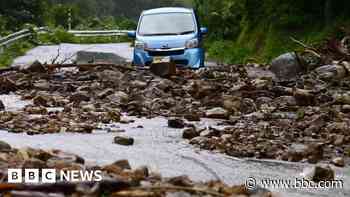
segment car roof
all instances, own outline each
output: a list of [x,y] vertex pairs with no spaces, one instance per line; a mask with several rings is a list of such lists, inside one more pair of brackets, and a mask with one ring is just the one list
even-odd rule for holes
[[143,14],[151,14],[168,13],[180,12],[187,13],[192,13],[193,11],[193,9],[184,8],[180,7],[162,7],[164,8],[159,8],[147,10],[143,11]]

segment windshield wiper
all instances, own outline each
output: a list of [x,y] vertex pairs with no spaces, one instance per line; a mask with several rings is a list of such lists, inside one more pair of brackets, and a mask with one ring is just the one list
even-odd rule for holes
[[187,34],[194,33],[193,29],[192,31],[186,31],[178,33],[178,35],[183,35]]

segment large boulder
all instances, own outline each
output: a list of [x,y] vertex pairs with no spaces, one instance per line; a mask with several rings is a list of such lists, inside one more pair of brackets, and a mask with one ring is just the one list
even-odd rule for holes
[[301,66],[295,53],[286,53],[272,60],[270,69],[276,76],[278,81],[290,81],[295,80],[298,75],[303,71],[302,66]]
[[126,63],[127,61],[125,58],[121,57],[114,53],[99,52],[87,51],[79,51],[77,54],[76,60],[77,64],[90,64],[107,63],[114,64],[118,65]]

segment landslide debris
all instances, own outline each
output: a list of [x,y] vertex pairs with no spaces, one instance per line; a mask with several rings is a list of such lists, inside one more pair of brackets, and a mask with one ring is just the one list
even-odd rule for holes
[[129,115],[150,118],[158,116],[169,117],[169,127],[177,128],[190,127],[182,120],[197,121],[203,118],[213,118],[222,120],[223,129],[205,128],[185,128],[184,138],[190,139],[190,143],[203,149],[214,150],[236,157],[250,157],[314,163],[325,161],[341,166],[349,164],[350,148],[350,55],[326,46],[317,50],[311,47],[300,53],[289,53],[276,58],[270,66],[253,64],[241,65],[225,65],[201,69],[197,71],[185,70],[178,70],[176,74],[167,78],[162,78],[147,70],[126,69],[121,66],[103,65],[88,66],[78,69],[44,69],[29,69],[19,72],[5,72],[0,75],[0,93],[5,94],[13,91],[24,99],[33,100],[33,104],[18,112],[0,111],[0,129],[5,129],[11,132],[26,132],[31,134],[55,133],[64,131],[71,132],[91,133],[95,129],[99,129],[101,123],[121,122],[121,114],[125,112]]
[[[0,141],[0,193],[5,196],[20,196],[24,197],[43,196],[55,196],[59,197],[70,196],[84,196],[89,197],[104,196],[127,197],[154,197],[177,196],[180,192],[182,196],[206,196],[211,197],[238,196],[271,196],[272,194],[266,190],[258,190],[259,194],[248,190],[243,186],[228,186],[219,181],[204,183],[199,183],[191,181],[188,177],[184,176],[164,178],[159,174],[152,172],[146,167],[132,168],[127,160],[120,160],[108,165],[100,166],[93,166],[85,163],[84,159],[76,155],[57,150],[43,151],[45,150],[27,148],[25,149],[16,149],[4,142]],[[72,182],[60,181],[56,183],[38,184],[27,184],[23,183],[15,184],[11,184],[7,183],[8,175],[7,177],[8,169],[39,169],[39,173],[43,169],[55,169],[58,175],[61,170],[66,171],[73,170],[87,172],[96,172],[97,170],[102,172],[102,181],[82,181]]]

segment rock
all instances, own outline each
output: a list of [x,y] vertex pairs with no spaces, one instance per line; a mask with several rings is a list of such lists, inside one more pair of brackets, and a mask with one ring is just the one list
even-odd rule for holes
[[119,91],[115,93],[110,95],[107,97],[110,101],[115,102],[119,104],[127,104],[129,101],[129,97],[125,92]]
[[192,113],[184,115],[184,118],[188,121],[200,121],[200,115],[197,113]]
[[311,145],[297,144],[295,143],[291,145],[287,153],[288,154],[284,156],[284,159],[290,161],[294,162],[298,162],[304,159],[306,159],[311,163],[316,163],[321,160],[323,159],[323,145],[321,144],[309,144]]
[[3,141],[0,141],[0,152],[11,150],[11,146],[7,143]]
[[17,90],[17,86],[15,82],[11,79],[10,79],[7,77],[0,77],[0,93],[2,93],[6,94],[12,91],[16,91]]
[[0,111],[4,111],[5,110],[5,106],[3,102],[0,100]]
[[192,128],[188,128],[183,131],[183,138],[186,139],[191,139],[199,136],[199,134],[196,130],[195,128],[191,127]]
[[346,69],[341,65],[325,65],[320,67],[319,67],[316,69],[315,70],[316,74],[320,77],[318,78],[325,80],[340,79],[345,77],[347,73]]
[[185,127],[185,123],[184,123],[183,119],[175,118],[172,118],[168,119],[168,127],[172,128],[181,129]]
[[228,119],[229,115],[228,111],[220,107],[216,107],[218,108],[214,108],[206,111],[206,117],[210,118],[219,119]]
[[143,81],[137,80],[132,82],[131,83],[130,85],[134,87],[139,89],[143,89],[147,87],[147,83]]
[[345,166],[345,162],[343,158],[341,157],[337,157],[333,159],[332,158],[332,163],[336,166],[340,167],[344,167]]
[[39,95],[37,96],[33,99],[33,101],[34,105],[38,106],[49,107],[48,102],[49,104],[49,100],[48,98],[44,96]]
[[253,100],[249,98],[244,98],[241,102],[241,112],[244,114],[249,114],[255,112],[257,109],[257,107],[254,101],[255,100]]
[[35,82],[33,85],[36,89],[46,91],[50,90],[51,86],[50,88],[50,83],[46,80],[42,80]]
[[122,57],[115,53],[100,52],[94,51],[89,51],[79,51],[77,54],[76,61],[78,65],[81,64],[90,64],[107,63],[119,65],[126,63],[126,59]]
[[110,88],[108,88],[100,92],[97,96],[98,98],[103,99],[110,95],[114,93],[114,90]]
[[87,101],[86,102],[90,101],[90,97],[88,93],[89,92],[83,91],[79,91],[81,92],[77,92],[71,95],[70,100],[71,102],[75,102],[79,103],[83,101]]
[[339,146],[343,145],[345,140],[345,136],[343,135],[337,135],[336,134],[335,139],[333,144],[337,146]]
[[159,63],[155,64],[151,64],[150,69],[152,73],[161,77],[165,77],[170,76],[176,74],[176,64],[174,63]]
[[279,81],[286,81],[295,80],[296,78],[303,70],[299,62],[295,53],[286,53],[272,60],[270,69],[276,76]]
[[229,111],[233,111],[236,112],[240,111],[241,105],[241,98],[239,97],[232,96],[228,95],[224,95],[222,99],[223,99],[223,108]]
[[41,73],[46,72],[46,68],[37,60],[35,61],[30,65],[26,67],[23,67],[22,69],[28,72],[34,72]]
[[333,96],[336,102],[348,105],[350,105],[350,92],[346,92],[346,93],[333,94],[335,95]]
[[303,173],[303,174],[305,177],[306,178],[317,183],[321,181],[330,181],[334,180],[335,176],[335,173],[333,169],[328,165],[326,166],[317,165],[311,168],[306,168]]
[[115,162],[114,161],[113,165],[117,166],[124,170],[130,170],[131,168],[131,166],[128,160],[120,160]]
[[132,138],[124,137],[120,136],[116,136],[114,139],[114,143],[117,144],[126,146],[130,146],[134,144],[134,139]]

